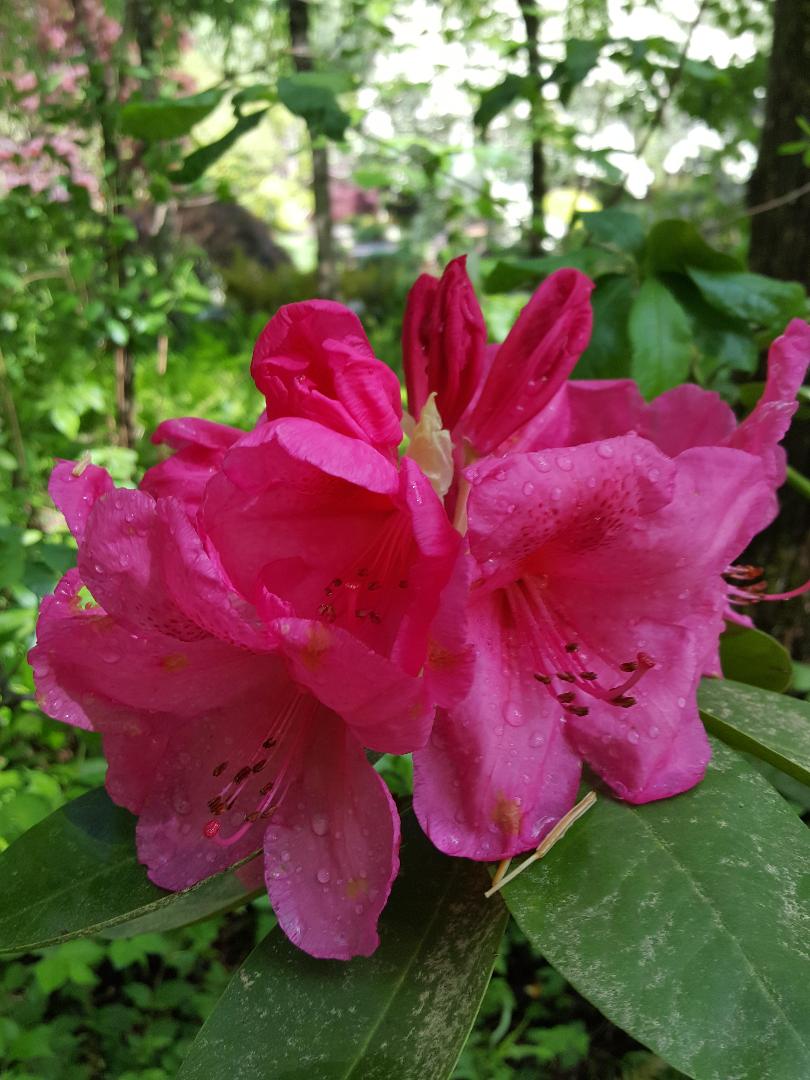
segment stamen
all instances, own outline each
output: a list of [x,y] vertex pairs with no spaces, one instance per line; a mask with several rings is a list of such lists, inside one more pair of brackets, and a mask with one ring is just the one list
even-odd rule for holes
[[[728,591],[729,603],[739,605],[758,603],[764,601],[783,601],[793,599],[810,591],[810,580],[795,589],[780,593],[766,593],[767,585],[766,580],[754,581],[765,572],[759,567],[743,565],[729,567],[724,575],[729,587]],[[733,582],[752,582],[746,585],[738,585]]]
[[493,885],[484,893],[485,897],[489,898],[502,888],[513,880],[533,863],[543,858],[565,834],[575,822],[587,812],[596,801],[597,797],[595,792],[591,791],[582,800],[557,822],[534,852],[517,867],[509,873],[502,875],[499,880],[493,879]]

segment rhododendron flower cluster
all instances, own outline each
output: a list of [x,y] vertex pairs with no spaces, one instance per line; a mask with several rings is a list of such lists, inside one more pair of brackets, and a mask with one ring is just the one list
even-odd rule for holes
[[638,803],[675,795],[701,780],[710,752],[696,707],[696,682],[713,662],[728,603],[747,599],[745,571],[734,563],[753,535],[771,519],[785,464],[779,449],[810,354],[810,328],[796,321],[773,347],[766,390],[754,413],[740,425],[717,397],[687,386],[646,405],[632,382],[578,383],[567,381],[591,333],[590,282],[576,271],[559,271],[540,287],[501,346],[488,345],[484,320],[461,259],[438,280],[423,276],[413,289],[403,325],[410,441],[404,456],[400,387],[394,373],[376,357],[355,314],[336,303],[315,301],[282,307],[256,342],[251,371],[266,405],[250,432],[191,418],[165,421],[153,436],[175,452],[144,475],[139,491],[117,490],[104,470],[82,463],[58,462],[49,488],[79,543],[78,565],[43,604],[33,656],[39,699],[50,716],[103,733],[110,796],[138,816],[137,851],[157,885],[180,890],[261,850],[264,879],[281,926],[293,941],[315,956],[345,958],[374,951],[379,916],[398,868],[399,821],[395,804],[363,750],[415,756],[415,812],[434,844],[449,854],[494,861],[535,847],[573,806],[585,762],[621,798]]

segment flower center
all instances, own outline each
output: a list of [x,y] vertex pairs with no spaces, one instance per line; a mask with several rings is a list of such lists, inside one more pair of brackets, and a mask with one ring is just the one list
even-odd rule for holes
[[[310,694],[294,687],[250,756],[234,764],[225,759],[212,769],[212,778],[230,776],[206,803],[213,817],[203,826],[203,836],[220,846],[228,847],[240,840],[257,820],[269,820],[277,808],[289,783],[291,767],[318,702]],[[242,814],[242,820],[231,834],[223,836],[221,815],[235,810]]]
[[541,584],[533,578],[523,578],[505,591],[515,624],[528,634],[528,643],[533,659],[540,669],[532,674],[568,714],[585,717],[590,710],[584,701],[594,699],[614,707],[628,709],[636,704],[636,699],[629,692],[657,663],[647,654],[639,650],[634,657],[617,664],[600,656],[594,656],[606,670],[602,677],[588,666],[587,658],[577,637],[560,613],[554,610]]

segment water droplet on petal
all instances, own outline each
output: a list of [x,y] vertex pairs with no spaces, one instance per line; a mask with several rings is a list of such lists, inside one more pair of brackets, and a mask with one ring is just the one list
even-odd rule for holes
[[557,457],[556,461],[559,468],[564,471],[571,471],[573,464],[571,457],[567,455],[561,455]]
[[511,725],[515,727],[521,726],[525,720],[525,715],[520,705],[516,702],[512,701],[508,701],[504,707],[503,712],[504,719]]
[[627,733],[627,740],[632,744],[637,744],[639,741],[639,732],[635,728],[631,728]]
[[551,497],[553,501],[559,501],[562,496],[562,490],[558,487],[556,487],[551,490]]
[[534,490],[534,485],[529,481],[524,484],[522,488],[524,495],[528,496],[532,494]]
[[314,814],[311,819],[311,826],[312,830],[315,835],[322,836],[328,832],[328,820],[324,814]]
[[361,904],[357,904],[354,908],[355,914],[359,915],[363,914],[364,910],[364,906]]
[[540,732],[535,732],[530,736],[529,741],[529,746],[536,748],[540,746],[544,743],[544,737]]
[[331,875],[329,870],[325,868],[322,868],[317,871],[317,878],[318,882],[324,885],[328,884],[331,878]]
[[499,469],[494,476],[497,481],[504,481],[506,478],[506,473],[504,469]]
[[598,455],[605,459],[609,459],[613,457],[614,452],[613,447],[606,443],[598,443],[596,449]]
[[511,503],[507,506],[506,510],[508,514],[513,514],[516,508],[516,504],[512,503]]
[[682,697],[681,697],[677,699],[677,703],[680,708],[684,708],[686,705],[686,699]]

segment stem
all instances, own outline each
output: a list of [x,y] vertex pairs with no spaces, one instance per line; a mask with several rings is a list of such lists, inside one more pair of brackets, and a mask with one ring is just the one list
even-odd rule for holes
[[17,464],[13,479],[14,486],[25,486],[28,477],[24,443],[20,423],[4,357],[2,350],[0,350],[0,395],[8,423],[11,443]]
[[792,487],[810,501],[810,480],[794,468],[788,465],[787,468],[787,481]]
[[530,178],[531,220],[527,246],[531,255],[539,255],[542,251],[542,240],[545,233],[543,207],[546,192],[544,147],[540,133],[540,125],[543,108],[540,72],[540,58],[538,44],[540,22],[538,9],[534,0],[518,0],[525,28],[527,65],[530,91]]

